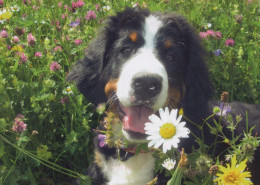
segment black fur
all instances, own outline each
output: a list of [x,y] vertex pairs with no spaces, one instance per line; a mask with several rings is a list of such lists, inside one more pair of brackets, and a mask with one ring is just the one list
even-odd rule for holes
[[[153,13],[161,18],[165,26],[162,31],[161,29],[157,41],[158,50],[157,57],[163,60],[170,78],[176,79],[168,83],[181,91],[182,96],[179,102],[178,108],[183,107],[185,116],[197,123],[201,123],[206,118],[210,115],[213,107],[219,104],[218,102],[209,102],[214,92],[209,77],[208,71],[205,62],[205,52],[201,45],[201,41],[193,27],[188,24],[185,19],[178,15],[174,14]],[[109,80],[118,78],[123,61],[130,57],[143,44],[141,40],[134,44],[129,45],[123,33],[133,30],[142,31],[141,25],[146,17],[151,14],[148,10],[135,8],[127,8],[124,11],[110,17],[96,39],[91,42],[86,51],[85,58],[75,64],[72,70],[67,77],[67,81],[75,81],[80,92],[91,102],[96,105],[107,101],[104,91],[104,87]],[[233,113],[240,114],[245,118],[244,114],[246,110],[248,111],[249,123],[256,126],[256,132],[260,131],[259,125],[260,119],[259,115],[260,111],[259,106],[250,105],[238,103],[231,103]],[[107,181],[96,164],[89,169],[89,175],[94,178],[93,184],[103,184]],[[258,149],[252,167],[253,180],[255,184],[260,184],[260,180],[257,174],[260,173],[260,155]],[[97,145],[98,141],[96,141],[96,148],[102,153],[108,156],[116,157],[116,153],[115,149],[101,148]],[[163,50],[162,42],[167,38],[171,38],[175,44],[174,47],[168,50]],[[183,142],[180,147],[184,147],[187,152],[190,152],[191,146],[195,145],[193,137]],[[209,133],[209,130],[205,130],[206,137],[205,142],[209,145],[214,142],[214,136]],[[201,132],[189,122],[188,127],[199,137]],[[237,128],[238,135],[245,129],[245,119]],[[218,146],[216,152],[220,152],[228,146],[223,144]],[[159,179],[158,184],[166,184],[164,177]],[[174,56],[174,61],[170,61],[167,57],[169,53]],[[126,155],[122,149],[120,153],[122,157]],[[224,125],[228,123],[223,122]]]

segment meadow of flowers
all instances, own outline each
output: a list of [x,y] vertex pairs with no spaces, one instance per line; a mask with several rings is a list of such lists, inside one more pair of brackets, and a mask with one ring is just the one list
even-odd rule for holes
[[90,180],[84,174],[92,156],[93,145],[91,145],[93,133],[92,128],[99,124],[100,116],[104,110],[102,106],[97,110],[79,93],[74,85],[66,83],[65,78],[74,62],[83,57],[85,48],[91,39],[96,35],[97,29],[104,21],[107,16],[111,15],[127,6],[139,6],[155,11],[174,11],[185,16],[195,27],[200,35],[209,54],[208,63],[210,74],[218,95],[223,91],[228,91],[230,95],[230,100],[252,103],[260,103],[260,5],[258,0],[232,0],[228,1],[194,0],[187,1],[179,0],[130,1],[126,0],[111,1],[105,0],[101,1],[73,0],[0,0],[0,142],[0,184],[35,184],[68,184],[77,177],[86,181]]

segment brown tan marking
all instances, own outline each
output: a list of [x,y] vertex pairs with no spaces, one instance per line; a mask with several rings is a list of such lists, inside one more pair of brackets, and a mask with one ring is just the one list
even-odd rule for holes
[[104,90],[107,97],[107,98],[110,97],[111,94],[117,90],[117,82],[118,80],[113,79],[111,80],[105,85],[105,89]]
[[132,32],[129,36],[129,37],[131,40],[131,41],[135,43],[137,41],[138,37],[137,33],[136,32]]
[[166,40],[164,43],[165,48],[168,49],[172,46],[172,41],[170,40]]
[[100,153],[96,151],[95,152],[95,158],[94,162],[102,169],[103,168],[102,157]]
[[171,87],[169,88],[168,93],[168,97],[166,102],[166,106],[167,106],[173,109],[173,108],[177,109],[175,108],[181,108],[178,106],[182,106],[178,103],[180,103],[180,99],[185,92],[185,86],[183,86],[183,88],[182,95],[180,91],[181,90]]

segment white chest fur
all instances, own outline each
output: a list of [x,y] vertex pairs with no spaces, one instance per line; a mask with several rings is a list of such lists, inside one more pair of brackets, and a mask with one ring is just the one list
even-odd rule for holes
[[152,155],[152,153],[141,153],[137,155],[133,157],[132,157],[126,161],[120,161],[116,159],[112,159],[112,158],[105,162],[104,165],[103,172],[108,179],[109,179],[109,183],[106,185],[145,185],[150,181],[153,179],[154,166],[155,160]]

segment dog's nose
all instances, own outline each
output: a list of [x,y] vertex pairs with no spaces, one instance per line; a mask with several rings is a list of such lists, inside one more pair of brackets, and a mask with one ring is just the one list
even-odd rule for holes
[[152,98],[153,97],[154,97],[160,93],[162,86],[162,77],[161,77],[157,75],[147,75],[145,76],[141,76],[134,78],[132,85],[133,88],[136,96],[140,99],[143,100],[147,100]]

